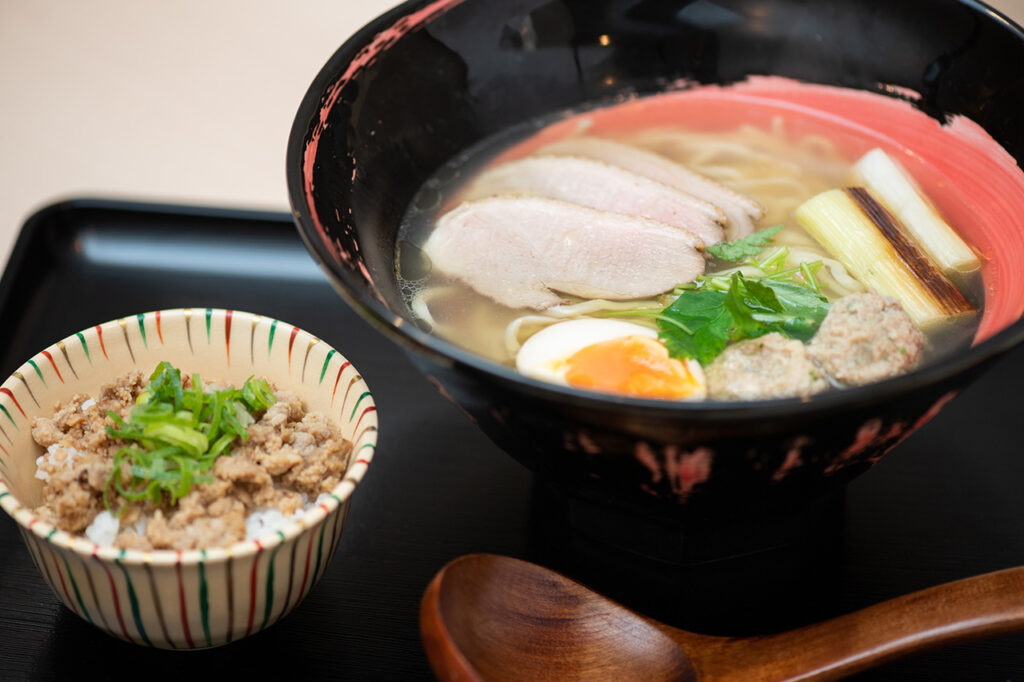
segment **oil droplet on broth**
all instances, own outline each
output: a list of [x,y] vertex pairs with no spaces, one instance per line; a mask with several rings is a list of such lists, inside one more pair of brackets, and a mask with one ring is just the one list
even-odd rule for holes
[[430,274],[432,267],[429,257],[420,247],[408,240],[402,239],[397,243],[397,276],[406,283],[424,279]]
[[442,198],[442,194],[437,187],[427,185],[420,189],[413,198],[410,206],[417,211],[432,211],[436,209],[440,206]]

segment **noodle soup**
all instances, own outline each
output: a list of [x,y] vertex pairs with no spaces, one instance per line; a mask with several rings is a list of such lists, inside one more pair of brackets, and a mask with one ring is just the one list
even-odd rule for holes
[[[536,378],[566,383],[564,366],[568,356],[582,349],[581,342],[554,339],[550,357],[523,348],[532,339],[549,337],[568,320],[589,320],[577,328],[605,343],[639,332],[595,322],[600,320],[645,328],[639,335],[661,339],[684,364],[673,369],[693,387],[665,393],[615,389],[585,382],[570,385],[642,396],[681,399],[749,399],[800,396],[883,379],[969,345],[977,330],[983,295],[977,263],[947,272],[954,296],[964,293],[953,312],[939,321],[918,316],[909,335],[894,332],[850,346],[845,339],[865,333],[840,321],[828,326],[833,337],[828,353],[814,354],[813,335],[822,321],[819,314],[809,332],[794,331],[793,320],[755,330],[748,338],[727,330],[725,345],[731,350],[746,338],[752,343],[729,359],[715,360],[725,351],[673,347],[666,313],[681,297],[718,290],[724,302],[733,287],[784,282],[788,295],[792,283],[820,298],[822,313],[841,299],[857,303],[857,310],[881,311],[904,307],[889,297],[863,299],[876,282],[850,271],[843,253],[834,253],[800,223],[798,209],[817,197],[851,184],[855,163],[872,142],[839,126],[834,130],[785,111],[760,110],[754,122],[693,116],[692,93],[676,93],[551,121],[539,121],[486,141],[451,161],[423,186],[406,214],[398,238],[397,273],[406,302],[418,324],[453,343]],[[594,196],[558,174],[576,164],[588,171],[607,172],[581,164],[579,150],[602,164],[618,165],[614,152],[621,147],[676,164],[757,207],[745,216],[726,209],[721,217],[722,242],[739,243],[761,235],[762,248],[735,259],[719,258],[728,251],[713,248],[716,238],[704,238],[697,248],[707,263],[693,281],[682,281],[653,295],[633,297],[573,294],[552,284],[558,303],[539,307],[504,304],[469,277],[436,267],[427,252],[440,219],[478,201],[499,202],[542,194],[552,201],[581,196],[590,208],[564,214],[596,221],[595,205],[613,213],[630,201],[617,193],[630,179],[616,175],[614,187]],[[797,371],[798,384],[745,391],[706,390],[725,373],[731,383],[738,379],[723,365],[758,365],[758,382],[787,382],[783,373]],[[827,370],[827,355],[849,355],[903,356],[914,353],[912,361],[871,358],[890,364],[885,370],[848,380],[849,372]],[[801,355],[810,347],[811,356],[784,370],[761,369],[792,352]],[[545,187],[537,176],[507,180],[516,165],[553,175]],[[638,203],[642,221],[648,221],[647,206],[676,198]],[[657,214],[658,222],[672,221],[680,211]],[[602,354],[594,362],[599,367],[618,363]],[[617,111],[631,107],[645,115],[617,116]],[[535,360],[549,369],[533,373],[527,366]],[[688,324],[678,324],[691,336],[702,333]],[[490,247],[499,252],[503,245],[497,237]],[[877,326],[879,317],[860,326]],[[637,180],[638,193],[649,189]],[[555,205],[536,204],[546,212]],[[571,248],[565,258],[576,260]],[[746,231],[739,224],[749,218]]]

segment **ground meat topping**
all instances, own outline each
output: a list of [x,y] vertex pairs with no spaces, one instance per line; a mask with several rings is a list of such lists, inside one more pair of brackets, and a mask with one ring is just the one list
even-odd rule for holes
[[756,400],[799,396],[804,397],[826,390],[829,384],[811,360],[803,343],[797,340],[788,339],[778,333],[771,333],[764,336],[740,342],[726,348],[705,370],[710,398],[721,400]]
[[834,302],[819,330],[808,346],[809,355],[829,376],[842,385],[853,386],[875,382],[904,373],[914,368],[920,359],[924,346],[924,338],[896,299],[874,293],[860,293],[846,296]]
[[[126,418],[146,383],[141,372],[132,372],[102,386],[96,399],[77,394],[64,405],[56,404],[54,417],[33,420],[32,436],[47,452],[38,459],[36,477],[43,480],[43,503],[34,511],[39,517],[70,533],[89,533],[93,522],[119,523],[114,546],[127,549],[192,549],[222,547],[247,538],[247,522],[260,514],[272,512],[286,519],[303,512],[318,496],[333,489],[344,475],[353,446],[341,436],[339,429],[320,413],[308,413],[300,398],[288,390],[273,390],[277,401],[248,429],[249,439],[217,459],[210,473],[215,480],[195,486],[174,505],[142,502],[128,503],[111,489],[107,494],[113,508],[124,508],[120,520],[107,519],[102,495],[117,450],[125,444],[108,437],[105,427],[113,422],[106,416],[108,409]],[[125,464],[120,475],[125,486],[129,485],[132,477]]]

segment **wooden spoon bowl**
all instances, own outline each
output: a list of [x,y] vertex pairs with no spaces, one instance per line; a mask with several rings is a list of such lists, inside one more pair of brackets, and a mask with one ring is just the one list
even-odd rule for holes
[[576,679],[713,680],[826,680],[837,679],[899,657],[953,643],[1024,630],[1024,568],[1014,568],[949,583],[897,598],[835,619],[778,634],[737,638],[708,636],[677,629],[634,612],[549,569],[514,558],[473,553],[454,560],[439,571],[424,593],[420,616],[421,632],[427,656],[436,675],[443,680],[569,680]]

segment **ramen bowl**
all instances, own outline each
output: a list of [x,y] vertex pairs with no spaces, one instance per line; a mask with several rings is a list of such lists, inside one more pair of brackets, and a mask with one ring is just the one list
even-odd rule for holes
[[[395,268],[396,239],[403,215],[432,173],[482,141],[537,120],[614,104],[642,107],[648,94],[693,90],[717,107],[716,92],[733,92],[742,114],[769,121],[771,112],[784,110],[843,139],[850,154],[880,145],[939,169],[930,185],[961,193],[960,209],[998,210],[1022,199],[1018,164],[1024,156],[1024,91],[1017,66],[1024,60],[1024,35],[1011,22],[976,2],[912,0],[895,4],[878,0],[810,4],[795,0],[723,0],[716,2],[629,0],[439,0],[406,3],[371,23],[345,42],[318,74],[298,109],[287,151],[288,186],[296,222],[307,246],[344,300],[406,351],[433,383],[511,456],[572,495],[659,517],[682,513],[724,513],[806,503],[840,488],[934,416],[992,360],[1024,339],[1024,278],[1024,225],[1012,209],[966,236],[984,256],[985,314],[971,349],[883,382],[799,399],[752,402],[671,402],[600,395],[535,381],[432,335],[416,324],[403,299]],[[868,97],[878,109],[862,106]]]
[[[32,559],[59,600],[72,612],[114,637],[143,646],[171,649],[201,649],[223,645],[261,631],[279,621],[300,603],[322,576],[338,544],[353,492],[371,462],[376,442],[377,422],[373,399],[357,371],[339,353],[309,333],[284,322],[239,311],[215,309],[178,309],[149,312],[96,325],[45,348],[26,362],[0,388],[0,407],[4,418],[0,447],[0,505],[17,523]],[[184,371],[239,387],[251,376],[264,377],[301,398],[308,411],[320,411],[339,427],[343,437],[354,444],[342,481],[297,518],[253,540],[202,550],[120,550],[58,529],[35,515],[34,508],[42,502],[42,482],[36,478],[36,460],[46,452],[32,440],[32,419],[53,414],[55,401],[65,403],[75,394],[97,395],[100,386],[136,368],[147,375],[162,360]]]

